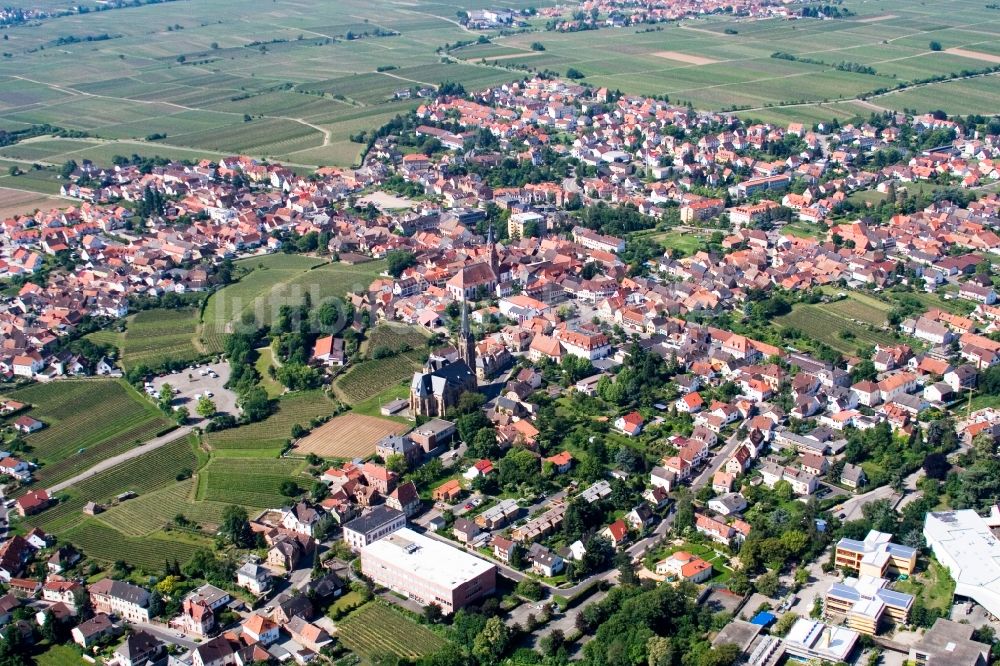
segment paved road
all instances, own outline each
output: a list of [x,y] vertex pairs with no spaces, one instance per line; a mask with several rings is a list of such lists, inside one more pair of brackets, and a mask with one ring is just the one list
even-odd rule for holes
[[150,440],[124,453],[112,457],[98,463],[86,471],[50,487],[47,492],[53,494],[85,479],[107,470],[115,466],[161,447],[181,437],[188,435],[192,430],[192,426],[182,426],[164,435]]
[[175,630],[166,628],[165,625],[140,622],[131,622],[132,626],[142,629],[168,643],[174,644],[189,650],[193,649],[198,646],[198,642],[187,638]]
[[[710,483],[716,472],[720,470],[731,457],[742,440],[735,431],[712,459],[711,463],[705,467],[702,471],[690,484],[691,494],[695,495],[701,488]],[[657,525],[652,534],[638,541],[625,551],[634,558],[641,557],[665,536],[673,522],[676,515],[672,507],[670,513]]]

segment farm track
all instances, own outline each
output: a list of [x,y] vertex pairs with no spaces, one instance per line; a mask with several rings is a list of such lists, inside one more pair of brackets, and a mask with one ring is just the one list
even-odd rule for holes
[[164,435],[147,441],[124,453],[106,459],[98,463],[87,470],[68,479],[53,485],[48,490],[49,494],[53,494],[119,464],[138,457],[144,454],[157,449],[181,437],[187,436],[192,430],[192,426],[182,426]]

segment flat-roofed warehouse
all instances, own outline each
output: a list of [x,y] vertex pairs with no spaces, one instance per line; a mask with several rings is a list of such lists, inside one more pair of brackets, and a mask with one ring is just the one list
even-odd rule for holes
[[361,549],[362,572],[376,583],[408,597],[424,605],[437,603],[447,615],[494,592],[496,584],[496,566],[444,543],[417,533],[407,528],[402,528],[383,538],[368,545]]
[[956,583],[955,594],[969,598],[982,606],[993,616],[1000,617],[1000,542],[993,530],[1000,527],[1000,510],[994,507],[989,520],[985,519],[972,509],[927,513],[923,534],[936,559],[945,566]]

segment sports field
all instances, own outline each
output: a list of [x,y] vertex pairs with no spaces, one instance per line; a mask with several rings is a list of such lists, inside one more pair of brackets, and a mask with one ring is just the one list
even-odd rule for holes
[[28,414],[46,424],[45,428],[24,438],[32,449],[30,457],[37,457],[42,465],[35,475],[40,484],[50,485],[70,477],[109,457],[119,454],[165,431],[173,425],[158,409],[123,381],[111,379],[88,379],[84,380],[69,380],[33,385],[10,393],[5,396],[33,405]]
[[324,457],[352,458],[369,456],[375,452],[375,444],[386,435],[397,434],[407,431],[408,427],[396,422],[376,417],[352,413],[348,413],[335,418],[317,428],[297,443],[294,448],[295,453],[305,454],[312,453]]

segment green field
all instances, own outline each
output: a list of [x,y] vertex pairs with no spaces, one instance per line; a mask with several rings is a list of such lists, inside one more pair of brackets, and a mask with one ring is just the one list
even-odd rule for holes
[[327,263],[320,259],[296,255],[279,254],[252,258],[236,263],[251,270],[242,279],[212,294],[204,310],[199,341],[210,354],[222,351],[224,336],[234,322],[238,322],[244,315],[253,314],[257,322],[262,325],[270,323],[283,305],[300,305],[307,293],[315,306],[332,299],[342,300],[348,292],[364,291],[385,268],[385,261],[375,261],[355,266]]
[[289,393],[277,400],[277,410],[265,420],[236,428],[207,434],[204,441],[214,449],[225,451],[232,450],[255,450],[279,452],[291,435],[291,427],[297,423],[307,428],[312,418],[331,415],[335,407],[334,403],[319,390]]
[[7,397],[33,405],[30,415],[46,424],[46,428],[25,437],[33,453],[43,465],[35,475],[40,484],[57,483],[107,458],[123,452],[142,442],[152,438],[173,425],[159,410],[123,381],[110,379],[89,379],[85,380],[65,380],[44,384],[37,384],[9,393]]
[[338,638],[353,651],[364,657],[387,653],[411,660],[434,653],[446,647],[447,642],[436,634],[382,603],[377,601],[370,603],[351,613],[338,624]]

